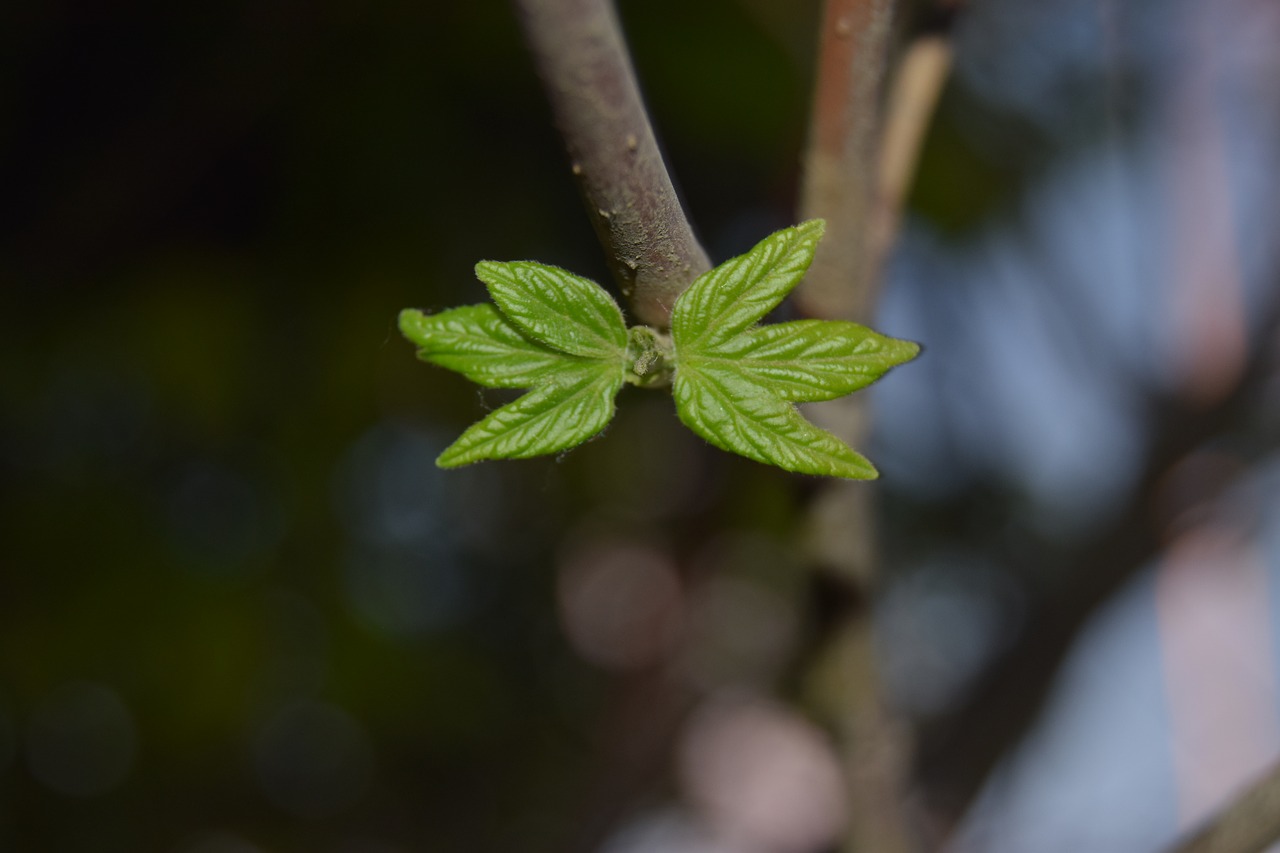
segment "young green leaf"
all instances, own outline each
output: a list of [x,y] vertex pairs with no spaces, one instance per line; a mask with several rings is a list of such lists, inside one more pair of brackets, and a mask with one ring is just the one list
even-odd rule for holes
[[614,359],[624,354],[628,341],[627,329],[618,305],[608,293],[596,283],[558,268],[528,261],[510,262],[485,261],[476,265],[476,276],[487,285],[490,295],[506,317],[528,336],[556,350],[571,355],[591,358]]
[[679,417],[691,430],[721,449],[798,473],[858,479],[873,479],[879,475],[870,462],[833,435],[812,425],[789,403],[774,393],[772,388],[756,383],[727,364],[704,364],[694,367],[682,363],[677,369],[673,389]]
[[527,388],[543,380],[558,369],[577,366],[581,360],[553,350],[525,336],[492,305],[484,304],[456,308],[431,315],[412,309],[402,311],[399,318],[399,327],[404,336],[419,347],[418,358],[461,374],[481,386],[495,388]]
[[809,266],[825,225],[815,220],[775,233],[744,254],[699,277],[673,306],[671,336],[649,327],[627,328],[616,302],[597,284],[561,269],[532,262],[482,262],[475,268],[497,306],[475,305],[429,315],[411,309],[400,313],[400,329],[419,349],[419,358],[463,374],[483,386],[532,389],[470,427],[436,461],[442,467],[456,467],[487,459],[520,458],[558,452],[581,443],[601,431],[614,415],[614,398],[624,383],[661,388],[672,378],[679,418],[692,430],[716,446],[793,472],[860,479],[876,478],[874,466],[835,436],[813,425],[796,410],[795,403],[833,399],[858,390],[919,353],[916,344],[889,338],[853,323],[805,320],[760,327],[755,325],[797,285]]
[[470,427],[436,459],[440,467],[456,467],[487,459],[520,458],[553,453],[573,447],[601,431],[614,414],[614,398],[626,380],[629,363],[628,332],[618,306],[597,284],[559,269],[531,262],[481,262],[475,269],[497,304],[469,306],[429,315],[410,309],[400,313],[400,327],[404,335],[419,347],[419,358],[458,372],[484,386],[532,389]]
[[824,226],[820,219],[772,234],[747,253],[701,276],[675,303],[672,316],[672,344],[675,366],[674,393],[679,417],[690,429],[722,449],[795,472],[858,479],[871,479],[878,475],[871,463],[835,436],[811,424],[796,410],[794,403],[827,400],[848,394],[873,382],[893,366],[914,358],[920,349],[915,344],[886,337],[851,322],[806,320],[765,326],[754,325],[795,287],[809,267]]
[[917,344],[884,336],[858,324],[838,321],[802,320],[757,327],[746,331],[717,347],[713,356],[691,356],[693,363],[732,363],[741,374],[786,400],[794,402],[811,402],[834,399],[856,391],[876,381],[890,368],[914,358],[920,352]]
[[679,348],[689,352],[709,349],[728,340],[756,323],[781,302],[799,282],[811,263],[817,244],[826,226],[822,220],[811,220],[797,226],[781,230],[766,238],[745,254],[727,261],[699,277],[675,302],[672,312],[672,334]]
[[457,467],[489,459],[524,458],[557,452],[580,444],[604,429],[613,416],[615,409],[614,398],[625,382],[623,364],[594,361],[558,371],[554,376],[511,403],[500,407],[469,428],[438,457],[437,465],[443,468]]

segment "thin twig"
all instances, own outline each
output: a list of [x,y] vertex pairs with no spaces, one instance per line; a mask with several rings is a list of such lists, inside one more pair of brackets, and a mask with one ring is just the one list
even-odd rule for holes
[[1169,853],[1259,853],[1280,840],[1280,762],[1266,776],[1244,792],[1199,830],[1170,848]]
[[711,267],[706,254],[694,236],[663,161],[646,112],[614,8],[608,0],[514,0],[525,35],[568,152],[572,170],[617,283],[639,320],[662,328],[668,325],[673,300],[700,274]]
[[886,258],[897,236],[905,200],[910,189],[924,140],[952,66],[953,48],[949,37],[942,32],[918,37],[907,48],[898,62],[886,103],[884,127],[880,146],[878,178],[870,219],[867,247],[870,280],[878,280]]

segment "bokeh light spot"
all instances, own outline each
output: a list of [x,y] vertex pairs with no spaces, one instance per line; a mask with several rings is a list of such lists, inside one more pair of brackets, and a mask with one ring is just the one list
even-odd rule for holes
[[718,836],[745,849],[795,853],[823,850],[835,842],[846,821],[844,783],[832,746],[818,729],[790,711],[763,699],[725,697],[708,701],[688,721],[678,748],[678,775],[683,790]]
[[677,569],[668,555],[652,546],[604,539],[572,547],[560,562],[557,590],[560,614],[564,633],[579,656],[599,666],[612,669],[630,669],[654,665],[664,659],[679,638],[683,621],[683,592]]

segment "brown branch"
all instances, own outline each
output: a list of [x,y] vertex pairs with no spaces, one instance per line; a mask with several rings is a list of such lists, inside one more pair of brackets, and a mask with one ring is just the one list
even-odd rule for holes
[[[866,320],[872,312],[884,261],[896,238],[902,209],[938,98],[950,73],[952,49],[946,34],[933,33],[914,40],[903,53],[885,104],[883,121],[872,115],[856,120],[864,125],[879,124],[884,128],[874,156],[865,142],[841,144],[834,137],[839,127],[855,127],[854,114],[875,106],[861,90],[845,106],[840,120],[824,114],[837,106],[831,92],[845,78],[833,56],[847,62],[859,62],[847,43],[852,40],[833,9],[850,4],[833,3],[828,10],[825,43],[829,45],[821,61],[806,182],[804,217],[828,216],[825,265],[810,272],[798,298],[809,313]],[[874,578],[874,552],[868,525],[851,522],[867,511],[865,490],[855,484],[832,484],[815,501],[810,514],[810,541],[820,563],[864,584]],[[858,446],[870,425],[864,407],[865,397],[857,394],[813,413],[820,424]],[[824,187],[819,184],[823,171],[838,167],[839,183]],[[865,21],[887,38],[887,24],[870,16]],[[849,177],[859,172],[870,173],[860,178]],[[815,267],[823,260],[821,246]],[[869,163],[855,162],[858,157],[868,158]],[[831,160],[839,152],[843,161]]]
[[[514,0],[514,6],[569,157],[570,167],[617,284],[639,320],[660,328],[668,327],[673,301],[696,277],[710,268],[708,256],[695,238],[664,163],[641,94],[613,4],[607,0]],[[689,686],[662,670],[637,674],[617,682],[617,700],[603,716],[597,764],[587,773],[590,789],[562,850],[597,850],[626,811],[664,771],[682,717],[694,699]]]
[[1259,853],[1280,839],[1280,764],[1276,764],[1268,774],[1249,788],[1195,833],[1171,847],[1168,853]]
[[877,144],[880,128],[880,100],[894,0],[828,0],[824,11],[819,62],[801,202],[803,216],[827,219],[827,232],[796,300],[806,312],[819,317],[865,319],[875,295],[866,264],[869,212],[876,182]]
[[[827,0],[801,205],[803,216],[827,219],[827,233],[797,299],[805,313],[867,321],[874,309],[883,258],[891,245],[924,132],[950,65],[946,43],[932,37],[926,47],[910,49],[882,119],[881,94],[894,3],[890,0]],[[849,853],[900,853],[915,848],[904,799],[911,754],[910,734],[888,705],[878,673],[867,591],[875,585],[876,559],[871,491],[863,484],[837,483],[822,487],[807,511],[807,545],[817,585],[828,584],[824,598],[840,597],[841,586],[853,604],[815,644],[803,666],[805,692],[814,699],[815,710],[836,732],[848,786],[849,828],[843,847]],[[867,417],[864,398],[852,397],[811,414],[824,426],[857,445],[866,433]]]
[[523,30],[570,158],[571,167],[617,283],[640,321],[666,328],[674,300],[693,279],[710,267],[708,257],[694,236],[667,171],[646,113],[614,7],[608,0],[514,0]]

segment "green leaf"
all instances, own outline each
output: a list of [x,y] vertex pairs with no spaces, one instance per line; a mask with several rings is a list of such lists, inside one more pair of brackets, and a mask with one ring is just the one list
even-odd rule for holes
[[442,467],[457,467],[486,459],[521,458],[557,452],[579,444],[602,430],[614,414],[614,398],[625,380],[629,363],[628,334],[619,308],[596,284],[555,268],[529,262],[504,263],[482,262],[476,270],[499,305],[474,305],[429,315],[410,309],[400,314],[400,329],[418,348],[421,359],[460,373],[484,386],[530,388],[530,392],[495,410],[465,431],[436,461]]
[[739,373],[783,399],[795,402],[810,402],[833,399],[854,392],[876,381],[890,368],[914,358],[920,352],[917,344],[881,335],[859,324],[833,321],[801,320],[749,329],[716,348],[714,356],[687,356],[686,364],[732,364]]
[[489,459],[524,458],[558,452],[580,444],[601,431],[612,418],[615,410],[614,398],[624,383],[624,365],[595,361],[564,369],[513,402],[497,409],[469,428],[438,457],[437,465],[443,468],[457,467]]
[[885,337],[855,323],[807,320],[763,326],[754,325],[797,285],[811,262],[824,225],[816,220],[772,234],[743,256],[721,265],[698,279],[674,304],[672,319],[672,346],[675,364],[674,392],[679,416],[693,431],[722,449],[795,472],[858,479],[876,478],[877,472],[867,460],[835,436],[813,425],[796,410],[795,403],[835,399],[871,384],[892,367],[917,356],[918,345]]
[[579,365],[581,360],[553,350],[525,336],[492,305],[484,304],[451,309],[430,316],[413,309],[402,310],[399,319],[399,327],[404,336],[419,347],[418,356],[423,360],[462,374],[477,384],[493,388],[527,388],[540,382],[557,370]]
[[436,461],[442,467],[456,467],[487,459],[524,458],[566,450],[601,432],[614,414],[616,395],[625,382],[648,387],[664,386],[672,376],[679,418],[696,433],[722,449],[794,472],[859,479],[876,478],[874,466],[840,439],[805,420],[794,404],[832,399],[862,388],[920,351],[916,344],[886,337],[854,323],[805,320],[760,327],[755,325],[797,285],[809,266],[825,225],[816,219],[771,235],[748,252],[699,277],[673,306],[671,336],[645,326],[628,330],[616,302],[595,283],[560,269],[531,262],[480,262],[475,273],[487,286],[496,306],[475,305],[429,315],[411,309],[400,313],[400,330],[418,346],[421,359],[461,373],[483,386],[532,389],[467,429]]
[[677,300],[672,310],[672,334],[678,353],[704,351],[728,340],[756,323],[778,304],[799,282],[811,263],[817,245],[826,224],[821,220],[811,220],[797,226],[781,230],[766,238],[745,254],[725,262],[699,277]]
[[680,363],[677,370],[673,389],[679,417],[691,430],[721,449],[793,472],[856,479],[873,479],[879,476],[870,462],[833,435],[811,424],[791,404],[728,365],[705,364],[695,367]]
[[527,335],[551,348],[570,355],[611,360],[622,357],[628,342],[627,329],[620,310],[610,295],[596,283],[558,268],[528,261],[512,262],[483,261],[476,265],[476,276],[487,285],[490,295],[506,317]]

